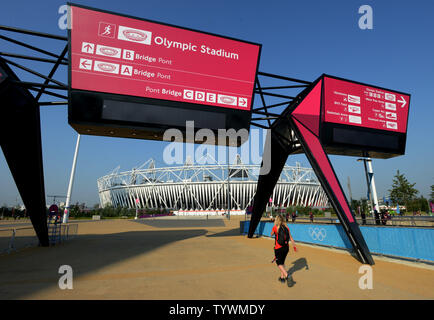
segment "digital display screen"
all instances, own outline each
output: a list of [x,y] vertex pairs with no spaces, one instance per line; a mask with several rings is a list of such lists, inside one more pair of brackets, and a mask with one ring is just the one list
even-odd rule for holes
[[324,76],[324,92],[323,121],[333,123],[402,133],[406,133],[410,96],[406,94],[343,80],[341,79],[336,79]]
[[84,8],[70,5],[70,19],[71,23],[70,40],[70,81],[71,89],[83,90],[189,103],[193,104],[250,111],[252,106],[252,99],[261,45],[167,25]]

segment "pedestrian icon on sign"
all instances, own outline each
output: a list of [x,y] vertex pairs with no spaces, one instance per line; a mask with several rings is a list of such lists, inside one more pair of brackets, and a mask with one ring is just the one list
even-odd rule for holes
[[100,22],[99,25],[98,35],[103,37],[114,38],[115,34],[116,25],[114,24],[104,22]]
[[112,26],[108,25],[106,27],[105,25],[104,32],[100,35],[111,35],[111,27]]

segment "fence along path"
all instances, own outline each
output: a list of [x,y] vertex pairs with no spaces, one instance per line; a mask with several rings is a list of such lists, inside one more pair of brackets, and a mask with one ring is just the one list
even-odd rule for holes
[[[38,246],[39,242],[33,227],[29,226],[17,227],[10,227],[2,228],[0,227],[0,254],[6,254],[26,248]],[[53,245],[72,239],[77,235],[78,229],[78,224],[74,223],[70,224],[48,224],[50,244]]]

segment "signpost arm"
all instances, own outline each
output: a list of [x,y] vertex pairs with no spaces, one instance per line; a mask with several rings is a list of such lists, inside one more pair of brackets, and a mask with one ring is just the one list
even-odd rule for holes
[[365,173],[367,185],[368,190],[367,195],[369,202],[370,200],[372,211],[372,215],[373,219],[375,219],[374,210],[374,205],[372,199],[371,193],[371,189],[368,172],[367,167],[366,161],[367,162],[365,158],[361,159],[358,159],[358,161],[361,160],[363,160]]
[[331,203],[337,214],[340,221],[357,256],[362,263],[373,265],[374,262],[362,234],[351,210],[342,188],[332,166],[330,161],[321,144],[317,136],[315,135],[301,123],[293,118],[291,125],[299,139],[307,157]]
[[230,204],[231,200],[230,195],[230,175],[229,156],[229,152],[230,148],[228,144],[227,151],[227,170],[228,174],[227,181],[227,205],[228,211],[227,216],[230,221]]
[[28,90],[15,83],[19,79],[8,66],[2,58],[0,58],[0,96],[2,103],[0,114],[2,121],[2,126],[0,126],[0,144],[13,177],[38,238],[41,246],[49,246],[44,181],[41,137],[40,114],[39,106],[37,101]]
[[269,130],[267,135],[265,148],[271,148],[271,150],[264,150],[264,154],[270,154],[270,164],[265,163],[266,159],[264,157],[262,163],[262,168],[269,168],[269,172],[265,174],[261,170],[258,181],[257,190],[254,197],[252,210],[248,234],[248,238],[252,238],[272,194],[274,188],[280,176],[289,154],[290,150],[286,148],[278,141],[279,137],[273,130]]
[[371,183],[370,188],[372,196],[372,198],[374,206],[373,208],[378,212],[379,210],[378,201],[375,183],[373,170],[372,165],[372,160],[369,158],[365,160],[368,164],[368,172],[371,176],[370,183]]
[[69,211],[70,201],[72,190],[74,180],[76,164],[80,141],[80,134],[78,134],[77,139],[75,151],[73,161],[70,177],[70,178],[67,195],[65,207],[63,218],[63,223],[67,223],[69,219]]

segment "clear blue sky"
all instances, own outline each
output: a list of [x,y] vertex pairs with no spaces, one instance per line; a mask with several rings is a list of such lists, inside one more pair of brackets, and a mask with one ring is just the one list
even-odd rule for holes
[[[433,160],[434,156],[432,122],[434,118],[434,1],[355,1],[349,0],[322,1],[318,0],[292,1],[223,1],[166,1],[162,0],[132,1],[97,0],[76,2],[94,7],[247,40],[263,44],[260,67],[261,71],[314,81],[322,72],[410,93],[412,97],[409,119],[406,155],[388,160],[374,160],[373,165],[379,198],[387,194],[397,169],[404,173],[410,182],[415,182],[417,190],[427,197],[434,182]],[[140,140],[86,136],[82,137],[72,201],[84,202],[91,206],[99,201],[96,180],[119,165],[122,172],[136,167],[152,157],[162,166],[162,151],[168,143]],[[77,133],[67,124],[67,106],[41,107],[41,117],[46,194],[66,194]],[[16,0],[1,2],[0,24],[36,30],[66,36],[66,31],[58,29],[59,7],[64,1],[31,1]],[[349,175],[354,198],[366,197],[366,186],[363,167],[354,157],[330,156],[345,191]],[[15,204],[18,193],[2,153],[0,153],[0,204]],[[358,27],[359,7],[365,4],[372,5],[374,16],[374,30],[362,30]],[[61,53],[63,42],[41,40],[39,44],[50,50]],[[290,166],[297,161],[308,167],[308,161],[303,155],[288,158]],[[16,47],[0,39],[0,51],[16,51]],[[62,81],[68,81],[65,67],[55,77]],[[35,79],[22,72],[17,72],[22,79],[30,81]],[[48,71],[47,66],[37,63],[38,69]],[[36,68],[33,62],[25,64]],[[20,40],[32,38],[19,36]],[[18,48],[23,53],[29,52]]]

